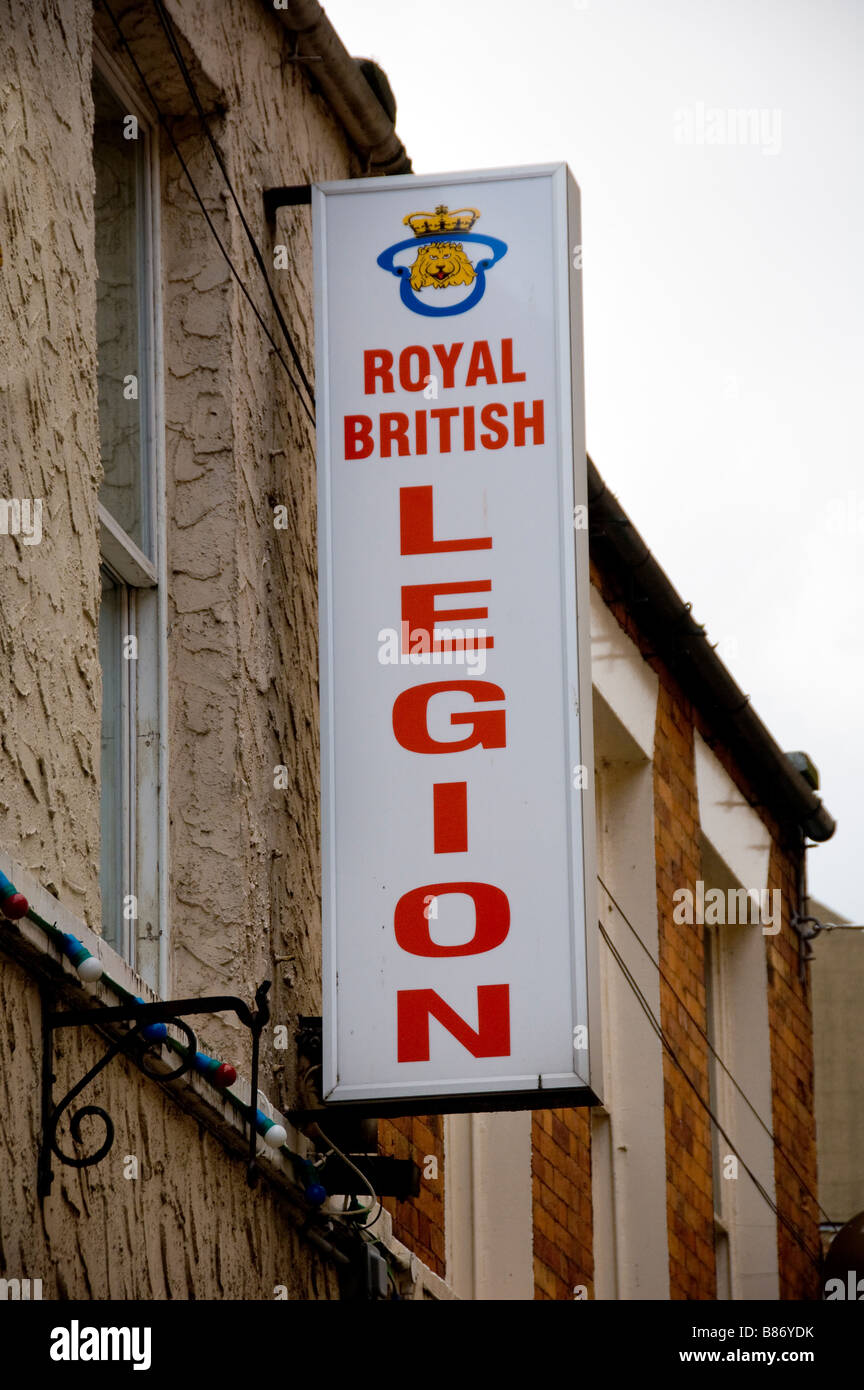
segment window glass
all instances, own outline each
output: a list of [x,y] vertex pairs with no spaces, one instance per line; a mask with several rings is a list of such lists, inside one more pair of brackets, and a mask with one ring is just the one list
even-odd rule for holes
[[155,246],[153,232],[153,191],[159,187],[157,142],[133,92],[97,42],[94,46],[94,210],[97,283],[97,390],[104,479],[99,493],[102,529],[102,601],[99,623],[99,656],[102,672],[101,764],[101,851],[100,880],[103,938],[156,988],[163,982],[161,879],[159,853],[161,817],[164,812],[163,741],[159,675],[164,657],[164,616],[157,587],[162,546],[157,527],[156,484],[161,472],[154,416],[158,400],[154,346],[157,341]]
[[104,567],[101,572],[102,590],[98,632],[99,656],[102,672],[101,777],[101,857],[100,880],[102,911],[102,928],[104,939],[118,950],[122,949],[122,903],[124,891],[124,857],[125,827],[128,820],[128,791],[126,783],[126,752],[125,723],[128,706],[124,677],[126,664],[122,648],[126,618],[125,589]]
[[98,390],[101,449],[104,476],[99,499],[141,551],[153,558],[149,498],[149,470],[146,465],[146,381],[143,297],[146,292],[146,269],[141,258],[146,159],[146,134],[96,72],[93,81],[94,102],[95,236],[98,274],[97,293]]

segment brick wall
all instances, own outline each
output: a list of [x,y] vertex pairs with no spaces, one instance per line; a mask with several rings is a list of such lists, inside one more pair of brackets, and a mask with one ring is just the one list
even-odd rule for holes
[[[679,1003],[676,994],[707,1033],[704,949],[701,927],[673,922],[673,892],[684,884],[694,884],[701,876],[701,868],[692,722],[687,704],[661,676],[655,737],[654,785],[655,791],[655,843],[660,964],[671,985],[660,977],[661,1025],[672,1049],[705,1101],[708,1097],[708,1048],[697,1027]],[[707,1112],[667,1051],[663,1054],[665,1122],[667,1141],[667,1214],[670,1268],[670,1295],[672,1299],[713,1299],[716,1295],[714,1248],[711,1126]]]
[[412,1159],[423,1170],[428,1157],[436,1158],[438,1177],[421,1177],[420,1196],[405,1202],[387,1197],[383,1205],[392,1214],[394,1235],[421,1258],[433,1272],[443,1277],[445,1273],[444,1156],[444,1117],[439,1115],[379,1121],[379,1148],[382,1155],[404,1159]]
[[532,1174],[535,1300],[573,1300],[575,1285],[585,1285],[589,1298],[593,1296],[593,1270],[590,1135],[590,1113],[587,1108],[535,1111],[532,1120]]

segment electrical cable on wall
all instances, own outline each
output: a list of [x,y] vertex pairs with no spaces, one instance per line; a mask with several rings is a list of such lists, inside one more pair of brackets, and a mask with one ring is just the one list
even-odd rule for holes
[[673,984],[617,901],[609,888],[598,873],[597,879],[603,889],[672,994],[705,1042],[721,1068],[787,1165],[805,1193],[815,1204],[826,1220],[830,1219],[815,1193],[811,1189],[768,1125],[748,1097],[715,1048],[709,1036],[676,990]]
[[260,270],[265,282],[272,305],[296,369],[305,389],[311,405],[315,409],[315,399],[312,387],[305,373],[296,347],[283,315],[268,274],[260,248],[244,213],[231,181],[227,168],[210,129],[203,106],[179,44],[173,24],[161,0],[153,0],[155,11],[176,60],[185,84],[195,106],[201,126],[221,171]]
[[823,922],[812,916],[800,916],[794,914],[794,926],[812,925],[815,929],[812,933],[806,934],[806,939],[811,940],[818,936],[821,931],[843,930],[858,931],[864,931],[864,925],[859,924]]
[[[369,1230],[380,1218],[383,1208],[383,1200],[379,1198],[368,1178],[336,1144],[324,1134],[317,1123],[313,1123],[307,1128],[307,1133],[318,1137],[329,1147],[329,1151],[334,1153],[359,1177],[370,1194],[372,1199],[372,1207],[366,1209],[360,1208],[370,1213],[377,1202],[378,1210],[372,1221],[368,1221],[357,1228],[362,1231]],[[329,1213],[340,1219],[344,1214],[336,1213]],[[346,1212],[344,1216],[350,1216],[357,1213]]]
[[729,1147],[778,1221],[783,1225],[795,1242],[821,1273],[821,1254],[814,1253],[799,1230],[794,1225],[779,1209],[768,1192],[745,1161],[696,1085],[683,1066],[644,995],[602,924],[598,922],[600,932],[658,1038],[714,1125]]

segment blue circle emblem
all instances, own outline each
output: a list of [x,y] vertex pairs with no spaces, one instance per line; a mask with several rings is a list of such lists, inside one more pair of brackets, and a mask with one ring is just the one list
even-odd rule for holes
[[442,243],[441,233],[403,240],[389,247],[376,258],[378,266],[397,277],[400,282],[400,293],[402,301],[412,312],[431,317],[445,317],[463,313],[474,307],[484,296],[486,285],[486,271],[495,265],[507,252],[507,244],[496,238],[468,233],[459,233],[459,242],[479,243],[489,248],[491,256],[480,259],[472,266],[476,279],[471,293],[463,300],[452,306],[434,307],[422,301],[411,285],[411,269],[403,265],[394,265],[394,258],[400,251],[428,244]]

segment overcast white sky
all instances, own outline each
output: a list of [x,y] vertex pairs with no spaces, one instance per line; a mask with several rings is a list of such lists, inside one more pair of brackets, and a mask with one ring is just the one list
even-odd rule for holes
[[[864,777],[862,699],[864,695],[864,492],[862,435],[864,196],[864,0],[433,0],[328,0],[326,11],[352,54],[375,58],[387,71],[398,102],[397,128],[419,174],[567,160],[582,191],[588,449],[602,474],[711,638],[782,748],[807,750],[822,774],[821,793],[839,825],[834,839],[808,854],[811,892],[856,922],[864,922],[860,790]],[[764,112],[760,143],[706,143],[722,112],[747,108]],[[677,112],[697,114],[702,104],[704,144],[676,140]]]

